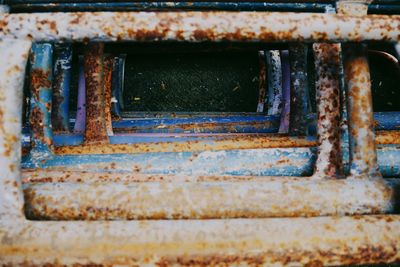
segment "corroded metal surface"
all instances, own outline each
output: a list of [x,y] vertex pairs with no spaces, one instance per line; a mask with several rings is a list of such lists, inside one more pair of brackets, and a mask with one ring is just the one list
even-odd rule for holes
[[110,55],[106,55],[104,58],[104,70],[103,75],[104,97],[104,108],[106,125],[107,135],[112,137],[113,133],[112,121],[111,108],[112,84],[112,79],[114,60],[114,56]]
[[316,89],[317,111],[318,117],[317,128],[319,148],[318,149],[318,156],[315,169],[315,173],[320,176],[333,177],[337,176],[342,168],[341,164],[340,131],[340,93],[339,80],[340,58],[341,49],[340,44],[314,44],[313,48],[317,78],[316,83]]
[[31,66],[30,71],[30,88],[31,92],[30,109],[30,116],[29,120],[31,129],[31,158],[38,161],[42,160],[51,155],[53,148],[53,133],[51,119],[52,102],[53,62],[53,48],[51,43],[38,43],[32,45],[32,51],[30,57],[30,62]]
[[259,136],[255,135],[238,135],[223,137],[211,141],[209,140],[198,140],[182,142],[158,142],[152,143],[122,144],[91,145],[71,146],[61,146],[55,148],[55,154],[62,154],[74,155],[87,154],[109,154],[130,153],[153,152],[172,152],[193,151],[216,150],[221,150],[267,148],[303,147],[309,147],[317,145],[315,141],[311,141],[306,138],[302,138],[268,135],[263,135]]
[[[22,95],[25,71],[25,68],[32,42],[20,40],[0,40],[0,78],[0,156],[0,168],[1,172],[0,179],[0,221],[7,218],[18,217],[22,217],[23,197],[21,187],[20,173],[21,145],[20,141],[22,124],[21,118],[22,108]],[[7,49],[8,53],[4,53]]]
[[400,41],[398,30],[400,23],[400,16],[369,15],[359,16],[347,16],[332,14],[328,14],[265,12],[256,13],[252,12],[131,12],[94,12],[92,13],[44,13],[22,14],[5,14],[1,16],[0,21],[3,31],[0,32],[0,37],[31,38],[36,41],[70,40],[81,41],[89,40],[96,41],[121,41],[125,40],[146,41],[176,40],[181,41],[251,41],[270,42],[284,41],[319,42],[333,42],[375,40]]
[[345,45],[345,61],[344,65],[345,73],[345,80],[347,85],[348,95],[348,110],[349,132],[350,138],[349,142],[350,146],[350,152],[351,175],[358,176],[368,176],[372,177],[379,176],[377,161],[375,139],[375,135],[373,129],[374,124],[373,117],[371,89],[371,84],[368,64],[365,52],[365,47],[354,45]]
[[291,135],[302,136],[308,136],[307,117],[310,111],[309,105],[310,106],[308,82],[307,67],[308,64],[307,59],[308,46],[305,44],[291,44],[289,47],[290,75],[290,115],[289,132]]
[[268,115],[280,115],[283,107],[282,84],[282,68],[280,54],[280,50],[271,50],[266,52],[266,57],[268,68],[267,67],[268,73],[267,77],[268,81]]
[[47,183],[25,184],[24,192],[25,196],[25,210],[28,218],[33,219],[60,220],[106,220],[127,219],[131,220],[142,219],[200,219],[289,217],[367,214],[378,214],[392,211],[392,191],[383,182],[366,179],[322,180],[288,177],[265,177],[262,182],[255,179],[251,181],[191,182],[177,182],[105,183]]
[[[89,156],[84,154],[78,155],[69,155],[65,154],[55,155],[52,159],[40,164],[39,168],[43,169],[44,173],[39,172],[41,177],[48,178],[52,171],[76,171],[95,172],[107,171],[119,173],[124,172],[140,174],[158,175],[162,176],[171,174],[200,175],[230,175],[245,176],[249,175],[260,176],[309,176],[313,174],[317,149],[313,147],[301,147],[299,148],[278,148],[223,150],[210,151],[206,150],[195,150],[191,152],[174,152],[152,153],[144,152],[123,154],[93,154]],[[377,151],[380,170],[384,177],[400,177],[400,150],[391,144],[387,146],[379,146]],[[23,164],[23,172],[24,178],[32,174],[25,174],[37,166],[24,159]],[[59,173],[53,175],[56,181]],[[348,151],[344,151],[345,156],[348,157]],[[346,172],[349,165],[345,165]]]
[[266,99],[266,93],[267,87],[266,82],[267,76],[266,72],[267,70],[266,53],[268,53],[268,51],[259,51],[258,55],[259,57],[259,94],[257,108],[256,112],[263,112],[264,110]]
[[104,62],[103,60],[104,44],[100,43],[95,44],[93,43],[86,46],[85,51],[84,62],[86,97],[86,124],[84,140],[85,144],[104,144],[108,143],[108,138],[106,126],[105,109],[105,98],[103,82],[104,72]]
[[53,71],[54,79],[53,84],[52,109],[51,114],[53,132],[57,133],[69,133],[69,103],[71,71],[72,63],[72,48],[70,44],[55,44],[54,51],[54,67]]
[[[21,90],[23,73],[30,42],[1,40],[0,47],[19,54],[13,58],[1,53],[0,73],[5,74],[0,82],[0,94],[5,92],[5,99],[0,99],[7,109],[0,112],[0,126],[7,126],[7,118],[12,118],[11,128],[4,129],[0,141],[0,148],[6,153],[9,145],[13,146],[11,157],[2,157],[0,163],[8,176],[2,176],[0,192],[0,263],[6,265],[97,265],[246,265],[342,265],[391,263],[400,261],[400,217],[395,215],[341,217],[214,220],[115,222],[36,222],[4,217],[4,209],[10,215],[21,216],[21,199],[19,167],[13,168],[10,164],[19,163],[20,125],[20,105],[14,105]],[[223,140],[216,145],[222,151],[209,151],[215,144],[194,144],[189,146],[192,152],[178,152],[189,150],[182,144],[172,148],[161,143],[154,152],[171,150],[175,153],[152,153],[134,154],[137,148],[130,150],[132,154],[115,154],[116,150],[125,153],[128,146],[117,149],[106,145],[103,152],[96,146],[87,145],[76,148],[82,152],[93,150],[93,154],[109,153],[112,155],[57,155],[41,165],[85,168],[89,166],[111,171],[119,167],[130,173],[122,178],[123,182],[103,183],[82,183],[78,179],[95,179],[89,173],[61,173],[68,179],[75,180],[80,183],[35,183],[25,176],[28,214],[35,217],[62,219],[69,218],[193,218],[334,215],[386,212],[392,209],[392,189],[381,179],[312,180],[314,178],[261,178],[247,177],[243,180],[227,177],[202,177],[195,181],[191,172],[199,166],[188,163],[195,161],[207,172],[236,170],[241,161],[229,165],[229,170],[224,170],[217,163],[229,153],[246,153],[247,160],[256,161],[261,154],[260,139],[254,142],[258,149],[226,150],[233,148],[233,140]],[[167,12],[163,13],[119,13],[21,14],[2,15],[0,37],[31,38],[35,40],[117,40],[152,41],[164,40],[193,41],[329,41],[399,40],[400,16],[351,16],[310,14],[197,12],[189,13]],[[370,109],[369,99],[357,99],[357,86],[365,76],[365,57],[348,57],[346,72],[350,95],[350,124],[370,127],[369,118],[357,124],[356,113]],[[272,170],[279,160],[296,168],[309,163],[312,153],[307,141],[302,148],[271,149],[263,164],[273,157],[275,163],[267,168]],[[165,183],[162,176],[155,176],[149,182],[145,176],[134,176],[142,171],[131,162],[145,161],[154,156],[158,157],[149,168],[167,170],[166,164],[179,174],[189,172],[187,178],[182,174],[176,183],[175,176],[168,175]],[[365,154],[375,153],[375,147],[361,139],[364,135],[351,133],[356,148],[367,143]],[[56,173],[41,171],[38,175],[51,175],[52,179],[60,179]],[[171,164],[172,160],[187,161],[188,166]],[[114,172],[104,179],[122,179]],[[142,145],[143,152],[150,152],[153,146]],[[246,148],[248,141],[244,139],[237,147]],[[296,165],[290,161],[295,155],[300,155]],[[11,141],[6,139],[8,132],[15,134]],[[98,84],[104,81],[99,77],[91,77]],[[206,168],[206,163],[214,164],[215,169]],[[371,177],[370,171],[359,177]],[[371,129],[367,129],[366,134],[370,140]],[[281,145],[281,139],[272,142]],[[372,164],[363,158],[363,164]]]
[[391,263],[400,261],[400,219],[398,215],[373,216],[303,218],[289,218],[214,220],[109,222],[34,222],[22,221],[12,226],[10,221],[0,223],[0,261],[6,265],[30,265],[61,264],[72,265],[76,263],[83,265],[156,265],[160,266],[179,265],[185,266],[196,265],[246,265],[250,266],[261,265],[293,265],[328,266],[383,263]]
[[391,144],[396,145],[400,145],[400,131],[380,131],[376,133],[376,138],[375,140],[376,144],[381,145],[386,144],[390,145]]

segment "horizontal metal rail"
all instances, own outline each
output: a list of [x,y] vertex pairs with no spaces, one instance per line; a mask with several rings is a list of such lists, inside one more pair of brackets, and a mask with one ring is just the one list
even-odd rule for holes
[[[278,176],[307,176],[312,175],[316,157],[316,147],[260,149],[259,147],[252,149],[250,145],[258,146],[255,142],[242,147],[244,149],[207,151],[214,146],[200,146],[188,152],[184,145],[170,143],[166,146],[160,144],[151,149],[147,146],[137,146],[137,149],[117,146],[91,150],[87,148],[84,153],[93,152],[89,155],[78,154],[80,150],[75,150],[76,154],[65,154],[56,155],[44,161],[23,161],[22,166],[26,170],[35,168],[44,169],[45,172],[50,171],[45,177],[49,177],[54,170],[65,171],[77,171],[100,172],[105,170],[122,174],[132,172],[139,174],[148,174],[161,176],[171,174],[200,175],[231,175]],[[399,150],[394,146],[385,146],[377,149],[379,167],[383,177],[400,177],[400,163]],[[187,152],[178,152],[180,147]],[[349,157],[348,152],[343,155]],[[345,171],[349,166],[345,165]]]
[[199,41],[295,42],[346,42],[377,41],[382,40],[395,42],[400,40],[398,29],[400,25],[400,16],[373,15],[357,16],[346,16],[334,14],[292,13],[282,13],[278,12],[266,13],[240,12],[136,12],[95,12],[93,13],[44,13],[22,14],[1,14],[0,21],[3,29],[0,33],[0,38],[16,38],[21,39],[28,38],[34,41],[88,41]]
[[229,220],[148,221],[115,222],[41,222],[23,221],[16,224],[15,221],[0,221],[3,237],[0,243],[0,258],[2,263],[10,265],[24,264],[31,265],[60,264],[72,265],[76,263],[82,264],[125,265],[219,265],[312,265],[329,266],[392,263],[400,260],[400,215],[377,216],[301,218],[239,219]]
[[[246,134],[277,133],[280,119],[278,116],[257,115],[253,113],[234,113],[230,114],[224,113],[219,114],[199,113],[187,113],[183,114],[175,113],[140,113],[135,113],[125,114],[123,119],[117,121],[113,121],[113,129],[116,134],[125,135],[140,136],[144,138],[149,137],[148,141],[155,140],[153,137],[177,137],[188,136],[198,134],[208,135],[217,134],[226,134],[241,133]],[[400,129],[400,112],[375,112],[374,117],[375,131],[394,131]],[[80,134],[68,133],[54,133],[54,146],[69,145],[76,145],[83,143],[83,136]],[[309,135],[313,135],[316,131],[316,125],[317,123],[315,114],[310,114],[307,119],[309,123],[308,128]],[[23,146],[29,145],[30,139],[30,127],[28,126],[23,128]],[[70,129],[74,128],[76,120],[70,120]],[[110,135],[110,144],[115,143],[113,138]],[[125,140],[125,143],[138,142],[132,139],[131,142]]]
[[[344,179],[316,180],[312,178],[276,177],[252,177],[242,181],[232,181],[226,176],[224,181],[199,182],[180,182],[172,177],[170,182],[160,181],[156,182],[122,183],[104,183],[96,182],[92,184],[82,183],[48,183],[26,184],[24,188],[26,214],[29,219],[49,220],[113,220],[162,219],[202,219],[283,217],[326,216],[330,215],[343,216],[349,214],[381,214],[393,211],[394,203],[394,191],[385,185],[382,180]],[[101,176],[101,173],[94,173],[95,176]]]

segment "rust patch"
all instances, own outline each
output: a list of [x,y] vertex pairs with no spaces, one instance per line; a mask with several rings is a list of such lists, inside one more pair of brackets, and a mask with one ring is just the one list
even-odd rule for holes
[[55,147],[55,154],[108,154],[131,153],[156,152],[180,152],[191,151],[214,150],[224,150],[262,148],[279,148],[302,147],[311,147],[316,146],[316,142],[307,140],[306,138],[298,138],[275,135],[260,136],[254,135],[242,135],[234,137],[227,137],[211,141],[203,140],[198,140],[182,142],[162,142],[146,143],[124,144],[91,145]]
[[400,131],[378,131],[376,134],[376,144],[382,145],[391,144],[399,145],[400,143]]
[[52,108],[52,112],[51,116],[53,131],[56,133],[60,133],[67,132],[68,129],[64,129],[63,121],[62,117],[60,113],[60,106],[62,102],[63,104],[64,98],[61,94],[60,89],[63,79],[61,75],[54,75],[53,81],[53,85]]
[[38,101],[39,99],[39,93],[41,88],[51,88],[52,84],[48,77],[50,76],[50,73],[43,70],[43,69],[36,68],[31,70],[30,83],[32,95],[33,94]]
[[[31,110],[30,119],[30,126],[32,135],[35,139],[39,140],[44,141],[44,137],[43,118],[43,114],[38,106],[36,106]],[[34,146],[35,144],[34,142],[30,142],[33,143],[30,145]]]
[[318,119],[317,124],[318,140],[319,146],[317,162],[315,168],[315,173],[320,175],[323,174],[327,177],[335,177],[342,174],[340,139],[340,88],[339,84],[340,58],[341,49],[340,44],[314,44],[313,47],[314,54],[317,79],[316,84],[317,115]]
[[108,144],[108,137],[106,128],[104,92],[103,83],[104,66],[103,59],[104,44],[100,43],[93,43],[87,45],[85,49],[84,62],[86,93],[86,127],[84,137],[85,144]]
[[114,58],[112,55],[108,55],[104,57],[104,73],[103,77],[104,91],[104,98],[105,112],[105,116],[107,132],[108,136],[113,135],[112,120],[111,108],[112,86],[112,74],[113,70]]

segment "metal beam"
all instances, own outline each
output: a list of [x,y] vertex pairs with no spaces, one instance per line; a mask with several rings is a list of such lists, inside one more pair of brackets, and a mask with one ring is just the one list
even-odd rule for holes
[[314,44],[313,48],[316,72],[316,90],[317,112],[318,116],[317,125],[318,143],[319,143],[317,160],[315,170],[316,176],[335,177],[343,170],[341,157],[340,136],[340,91],[339,82],[340,58],[341,48],[340,44]]
[[[160,181],[135,183],[129,182],[124,183],[96,182],[91,184],[83,183],[54,183],[24,184],[25,213],[29,219],[50,220],[109,220],[188,219],[254,218],[321,216],[338,216],[362,214],[383,214],[393,211],[394,191],[380,180],[354,179],[336,180],[332,179],[324,180],[325,176],[318,179],[314,176],[310,178],[278,177],[251,177],[243,181],[229,181],[231,177],[221,177],[219,181],[203,182],[199,181],[189,182],[182,182],[172,176],[169,182]],[[107,174],[93,173],[94,176],[106,176]],[[115,179],[118,180],[118,174],[114,174]],[[207,180],[207,176],[201,179]],[[191,177],[186,179],[195,179]]]
[[0,78],[0,156],[0,168],[1,172],[0,179],[0,222],[9,218],[14,219],[23,217],[23,197],[21,185],[21,170],[20,165],[21,155],[22,99],[23,86],[25,75],[25,70],[32,42],[24,40],[0,40]]
[[72,49],[71,44],[55,44],[54,51],[54,62],[53,77],[54,75],[53,89],[52,108],[51,115],[52,121],[52,125],[54,133],[69,133],[69,106],[70,86],[71,78],[72,56]]
[[85,48],[84,63],[85,78],[86,98],[86,124],[84,138],[84,144],[108,144],[108,135],[106,125],[104,82],[104,43],[93,43],[87,45]]
[[216,220],[141,221],[121,222],[115,221],[99,222],[42,222],[23,221],[15,222],[0,222],[0,261],[6,265],[44,265],[58,264],[71,265],[75,264],[88,265],[92,264],[113,265],[156,265],[160,266],[179,265],[255,265],[296,265],[329,266],[392,263],[400,261],[400,216],[396,215],[378,216],[300,218],[283,218]]
[[400,36],[397,29],[400,25],[400,16],[371,15],[359,16],[345,16],[334,14],[286,13],[275,12],[271,13],[237,12],[128,12],[96,12],[92,13],[44,13],[22,14],[5,14],[0,17],[0,24],[3,30],[0,34],[0,38],[10,37],[22,39],[29,38],[35,41],[53,41],[62,40],[83,41],[87,40],[96,41],[191,41],[195,42],[206,41],[289,42],[345,42],[378,41],[383,39],[387,41],[400,41]]
[[30,117],[29,119],[31,131],[31,147],[30,156],[33,162],[38,162],[44,160],[52,155],[53,151],[53,133],[51,120],[52,100],[53,68],[53,46],[49,43],[33,43],[30,59],[30,89],[31,93],[30,108]]

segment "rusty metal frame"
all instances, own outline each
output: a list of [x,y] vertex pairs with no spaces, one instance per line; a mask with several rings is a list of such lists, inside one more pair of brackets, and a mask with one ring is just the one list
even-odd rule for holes
[[[234,214],[224,213],[222,208],[215,213],[211,207],[215,204],[216,198],[207,198],[205,202],[198,201],[191,211],[185,206],[181,211],[173,198],[186,193],[184,187],[202,191],[201,183],[150,183],[139,185],[145,187],[157,186],[161,189],[148,189],[148,193],[167,190],[170,186],[171,199],[165,209],[154,210],[143,218],[230,218],[217,220],[137,221],[57,222],[29,221],[24,218],[20,165],[21,111],[22,91],[24,72],[32,40],[71,40],[82,41],[88,39],[102,41],[129,40],[145,41],[173,39],[195,41],[209,40],[248,41],[287,41],[322,42],[380,40],[399,41],[398,29],[400,16],[372,16],[358,17],[335,15],[261,13],[167,13],[109,13],[33,14],[1,15],[0,51],[7,49],[11,53],[0,53],[0,132],[1,171],[0,182],[0,262],[5,265],[92,264],[208,265],[212,264],[281,265],[330,265],[389,263],[400,261],[400,215],[368,215],[336,217],[244,219],[234,219]],[[293,201],[303,206],[276,216],[289,215],[331,215],[381,213],[391,210],[393,187],[379,176],[350,177],[345,180],[318,179],[314,176],[305,181],[288,178],[289,188],[284,186],[285,178],[268,178],[264,181],[228,181],[221,184],[213,184],[221,201],[230,199],[230,193],[237,191],[237,205],[243,205],[247,194],[255,194],[261,185],[269,187],[272,183],[287,196],[286,204],[291,205]],[[115,192],[113,186],[96,184],[84,184],[84,192],[98,193],[105,192],[105,197],[98,207],[107,208],[115,201],[106,194]],[[327,202],[313,202],[317,196],[308,188],[319,185],[333,194],[332,198],[327,197]],[[66,184],[38,185],[39,189],[46,191],[46,186],[62,189],[53,201],[62,201],[64,193],[79,192],[79,186],[65,191],[61,186],[75,186]],[[253,206],[257,218],[261,209],[265,216],[271,216],[276,206],[261,205]],[[256,195],[256,201],[273,201],[274,192],[265,192],[260,196]],[[121,184],[123,191],[122,200],[130,199],[134,192],[127,185]],[[308,191],[309,202],[302,202],[297,198],[303,190]],[[335,201],[338,188],[343,196],[339,198],[344,202],[336,206]],[[320,212],[326,204],[332,209],[326,213]],[[79,209],[72,212],[76,218],[82,218]],[[320,24],[330,25],[321,32]],[[222,188],[227,188],[227,194],[223,196]],[[265,27],[265,25],[276,25],[280,27]],[[249,190],[242,190],[241,186],[247,186]],[[204,188],[200,197],[208,192]],[[316,209],[306,204],[318,205]],[[186,201],[196,201],[194,193],[193,198]],[[308,182],[303,189],[300,184]],[[354,201],[345,197],[354,197]],[[206,211],[204,217],[200,211]]]

